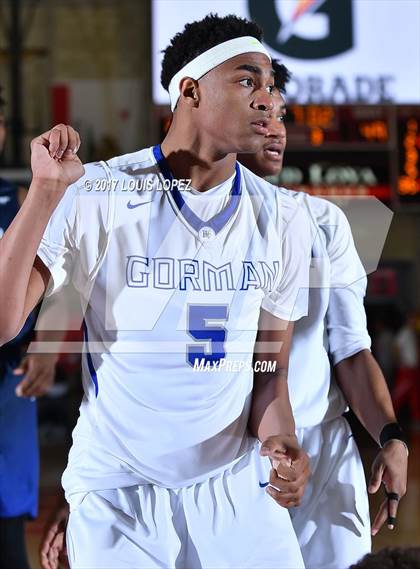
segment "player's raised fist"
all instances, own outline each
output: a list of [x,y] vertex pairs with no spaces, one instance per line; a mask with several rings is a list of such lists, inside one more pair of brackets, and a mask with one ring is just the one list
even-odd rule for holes
[[33,139],[31,143],[31,165],[34,179],[40,179],[46,181],[52,181],[64,186],[68,186],[78,180],[84,173],[83,165],[77,155],[81,143],[79,134],[70,126],[61,124],[55,126],[50,130]]

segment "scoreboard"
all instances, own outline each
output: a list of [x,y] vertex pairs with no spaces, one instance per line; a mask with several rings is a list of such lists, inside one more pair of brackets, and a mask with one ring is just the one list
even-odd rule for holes
[[287,147],[283,170],[279,177],[270,181],[280,185],[304,190],[315,195],[350,195],[363,196],[372,195],[389,204],[420,203],[420,106],[373,106],[289,105],[286,119],[287,135]]
[[418,107],[416,113],[413,109],[407,108],[403,108],[399,116],[398,129],[399,162],[397,188],[397,191],[400,197],[406,202],[419,200],[420,194],[420,177],[419,173],[420,165],[419,161],[420,155],[420,113]]
[[314,146],[318,146],[324,143],[359,143],[372,142],[382,144],[387,143],[389,139],[388,116],[387,107],[349,106],[343,106],[311,105],[307,106],[297,105],[290,105],[288,116],[291,128],[289,135],[289,140],[296,137],[299,132],[304,140]]

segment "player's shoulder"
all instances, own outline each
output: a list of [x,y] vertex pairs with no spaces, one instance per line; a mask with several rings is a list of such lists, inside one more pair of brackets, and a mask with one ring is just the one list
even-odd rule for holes
[[286,192],[291,196],[306,209],[308,213],[316,222],[319,225],[335,224],[336,225],[347,224],[347,219],[343,211],[331,200],[318,196],[314,196],[302,191],[292,190],[281,188],[281,192]]
[[150,167],[155,165],[155,160],[152,152],[152,148],[148,147],[134,152],[114,157],[106,161],[106,163],[114,175],[123,174],[133,175],[137,176],[150,173]]
[[282,219],[287,222],[289,220],[299,212],[300,208],[298,203],[288,191],[282,192],[279,187],[272,184],[266,180],[258,176],[241,164],[241,169],[244,181],[244,186],[248,194],[252,197],[259,197],[267,210],[272,214],[278,212]]
[[108,176],[106,170],[101,162],[92,162],[83,164],[84,170],[84,174],[75,182],[69,186],[66,192],[72,195],[87,193],[95,193],[93,190],[100,187],[100,180],[107,180]]
[[125,175],[134,176],[138,176],[142,174],[150,173],[150,169],[155,163],[152,157],[151,148],[146,148],[135,152],[129,153],[111,158],[105,161],[97,161],[84,164],[85,173],[77,182],[76,186],[80,189],[85,188],[89,189],[93,182],[101,180],[114,179]]
[[[155,163],[152,157],[151,149],[147,148],[138,151],[114,157],[105,161],[97,161],[84,164],[84,175],[71,187],[70,192],[74,192],[79,195],[88,195],[102,204],[104,196],[109,197],[110,192],[117,193],[121,187],[125,187],[121,182],[126,178],[137,178],[150,173]],[[93,199],[89,202],[92,204]]]
[[340,248],[352,238],[352,233],[350,225],[345,214],[342,209],[331,200],[316,196],[312,196],[303,192],[301,199],[307,209],[309,214],[317,228],[324,236],[327,249],[330,251]]

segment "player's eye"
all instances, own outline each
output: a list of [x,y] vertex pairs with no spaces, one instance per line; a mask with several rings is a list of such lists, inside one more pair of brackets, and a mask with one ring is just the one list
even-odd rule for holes
[[238,82],[243,86],[246,87],[251,87],[254,85],[254,81],[252,78],[248,77],[246,78],[245,78]]
[[268,92],[272,95],[274,93],[275,87],[274,85],[268,85],[270,86],[266,86],[268,87],[266,88]]

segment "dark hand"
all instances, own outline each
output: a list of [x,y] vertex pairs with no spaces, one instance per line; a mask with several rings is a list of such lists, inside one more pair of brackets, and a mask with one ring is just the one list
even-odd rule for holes
[[47,393],[54,381],[57,356],[56,354],[30,354],[24,357],[18,368],[14,369],[13,375],[25,374],[23,379],[17,386],[15,390],[17,396],[28,397],[39,397]]
[[271,461],[272,467],[269,480],[270,486],[267,487],[267,491],[274,500],[281,506],[288,508],[300,505],[306,485],[311,474],[309,458],[303,449],[299,447],[296,437],[288,435],[279,435],[268,437],[263,443],[260,452],[261,456],[268,456]]
[[71,126],[60,124],[55,126],[50,130],[31,141],[31,165],[34,179],[38,179],[45,182],[52,181],[59,183],[64,188],[75,182],[84,174],[84,168],[77,154],[79,148],[81,143],[79,135]]
[[[407,474],[408,460],[406,448],[402,442],[395,440],[390,440],[380,451],[373,462],[371,472],[372,472],[368,488],[369,493],[376,493],[383,482],[387,493],[396,493],[400,499],[405,495],[407,486]],[[371,532],[373,536],[377,534],[389,516],[396,519],[398,507],[398,500],[389,500],[387,496],[382,503],[373,523]],[[393,529],[395,524],[393,523],[388,523],[388,528]]]
[[43,537],[40,544],[39,551],[40,564],[42,569],[58,569],[59,565],[69,569],[69,565],[67,555],[65,539],[65,533],[67,521],[69,513],[69,507],[66,505],[56,511],[46,525]]

